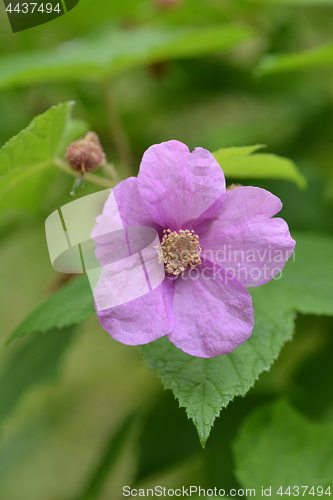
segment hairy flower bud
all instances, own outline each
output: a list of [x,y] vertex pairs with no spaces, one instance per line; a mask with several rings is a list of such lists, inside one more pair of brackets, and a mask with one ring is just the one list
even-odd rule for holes
[[98,137],[94,132],[88,132],[84,137],[74,142],[67,148],[66,155],[66,160],[72,167],[74,169],[82,173],[86,172],[90,172],[95,170],[102,165],[105,160],[105,156]]

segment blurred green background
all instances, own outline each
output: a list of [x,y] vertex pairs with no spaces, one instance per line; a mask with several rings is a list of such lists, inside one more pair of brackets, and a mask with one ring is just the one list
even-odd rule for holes
[[[281,215],[288,221],[292,235],[295,230],[333,235],[333,48],[333,2],[310,0],[125,0],[121,2],[102,0],[80,0],[79,4],[64,16],[50,23],[13,35],[4,8],[0,5],[0,141],[1,145],[29,124],[33,117],[60,102],[75,100],[74,114],[99,135],[109,161],[113,162],[120,176],[136,175],[143,152],[152,144],[176,138],[193,148],[199,145],[212,151],[221,147],[266,144],[268,152],[292,158],[308,181],[308,189],[303,191],[289,181],[259,180],[255,182],[243,178],[242,183],[264,187],[280,197],[284,205]],[[297,315],[294,342],[286,344],[270,372],[265,372],[245,398],[236,398],[216,421],[205,449],[201,448],[195,429],[169,391],[165,391],[154,373],[150,372],[136,349],[114,342],[93,317],[60,339],[55,333],[49,333],[51,340],[40,337],[19,340],[6,347],[7,338],[41,300],[61,287],[67,278],[52,269],[45,240],[44,222],[49,213],[69,201],[73,179],[59,172],[41,192],[33,212],[13,207],[0,212],[0,336],[0,500],[77,500],[122,498],[122,486],[153,487],[157,485],[173,488],[194,484],[207,488],[241,488],[247,464],[241,463],[235,439],[249,414],[282,397],[312,422],[332,422],[333,410],[332,388],[333,320],[328,317]],[[34,61],[41,50],[51,62],[55,54],[72,50],[72,39],[83,39],[97,60],[102,57],[109,31],[115,26],[124,34],[141,27],[155,28],[156,33],[184,27],[209,28],[223,23],[244,29],[244,35],[224,50],[194,51],[189,57],[180,46],[179,56],[158,56],[111,73],[102,82],[86,69],[68,77],[59,70],[58,76],[33,76],[29,81],[15,71],[16,60]],[[277,54],[304,53],[301,63],[297,60],[279,69]],[[327,55],[311,56],[311,49],[323,46]],[[3,76],[12,63],[14,76],[11,82]],[[81,195],[91,193],[94,187],[88,183]],[[102,42],[88,42],[100,38]]]

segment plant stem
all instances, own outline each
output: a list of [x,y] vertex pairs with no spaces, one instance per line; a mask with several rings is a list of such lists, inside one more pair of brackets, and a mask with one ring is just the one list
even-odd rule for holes
[[121,161],[122,161],[125,177],[133,175],[133,159],[127,135],[123,126],[117,113],[111,88],[109,82],[105,81],[102,85],[102,95],[106,113],[111,133],[113,137],[114,143],[119,155]]
[[[117,182],[89,173],[85,173],[84,176],[86,181],[96,184],[105,188],[111,188],[115,186]],[[69,166],[66,162],[59,158],[53,158],[53,162],[57,167],[70,175],[77,178],[80,174],[69,167]]]

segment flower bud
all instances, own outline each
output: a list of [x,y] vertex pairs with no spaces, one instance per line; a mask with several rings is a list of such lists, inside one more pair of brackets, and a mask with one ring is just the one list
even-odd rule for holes
[[81,172],[81,173],[94,171],[103,164],[105,160],[105,156],[97,135],[93,132],[88,132],[84,137],[74,142],[67,148],[66,155],[66,159],[73,169]]

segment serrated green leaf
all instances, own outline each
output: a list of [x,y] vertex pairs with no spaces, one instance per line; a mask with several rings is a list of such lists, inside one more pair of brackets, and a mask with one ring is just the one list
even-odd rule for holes
[[124,29],[109,25],[100,29],[97,35],[93,34],[84,39],[80,39],[68,42],[54,50],[48,51],[29,52],[29,57],[24,54],[5,56],[0,59],[0,87],[7,87],[45,82],[76,80],[89,80],[101,82],[109,77],[127,70],[156,62],[187,57],[193,57],[228,50],[241,42],[253,38],[253,31],[246,27],[229,25],[217,25],[199,29],[179,27],[141,27],[129,29]]
[[[279,401],[271,405],[261,408],[248,417],[242,427],[234,445],[234,452],[236,464],[236,475],[243,486],[247,488],[256,488],[257,494],[261,491],[261,487],[273,489],[270,498],[282,498],[277,492],[281,486],[284,493],[290,485],[292,494],[297,495],[297,490],[292,487],[299,485],[299,496],[310,497],[315,495],[308,494],[313,485],[316,496],[318,486],[322,486],[325,490],[333,481],[333,422],[319,423],[309,420],[284,401]],[[300,485],[308,485],[307,491]]]
[[53,159],[64,146],[64,137],[73,137],[73,127],[69,129],[70,114],[73,103],[69,102],[52,107],[43,114],[36,117],[29,126],[11,139],[0,149],[0,209],[11,207],[21,208],[36,209],[39,205],[42,191],[56,172],[56,168],[52,169]]
[[[152,343],[138,347],[144,356],[149,368],[156,371],[164,386],[172,390],[180,405],[186,408],[187,416],[192,419],[197,429],[202,447],[206,442],[215,419],[219,416],[221,409],[225,407],[237,396],[246,394],[262,371],[268,370],[272,362],[276,359],[283,344],[291,338],[293,329],[293,315],[291,311],[287,312],[278,308],[274,309],[274,303],[270,303],[263,292],[254,302],[255,316],[255,327],[251,337],[248,341],[229,354],[208,359],[196,358],[186,354],[179,350],[164,337]],[[266,311],[266,307],[273,308],[274,314]]]
[[39,305],[13,333],[8,340],[8,343],[20,337],[37,332],[46,332],[51,329],[56,328],[61,329],[78,323],[95,312],[92,293],[86,274],[78,278],[74,279],[64,286],[56,293],[47,299]]
[[329,43],[315,48],[293,53],[266,56],[255,69],[255,73],[260,76],[265,75],[286,72],[296,71],[308,69],[316,67],[327,66],[333,65],[333,43]]
[[326,237],[300,235],[296,235],[297,247],[295,263],[292,259],[287,263],[281,280],[274,280],[266,285],[251,289],[255,315],[255,327],[249,340],[229,354],[209,359],[195,358],[180,351],[164,337],[154,342],[140,347],[149,368],[155,370],[165,387],[172,389],[181,406],[185,407],[188,415],[193,421],[197,428],[201,444],[205,444],[214,421],[221,411],[235,396],[244,395],[251,388],[261,372],[268,369],[277,357],[284,343],[292,337],[295,312],[333,315],[333,264],[331,256],[333,255],[333,239]]
[[51,380],[57,376],[61,359],[64,352],[69,345],[73,337],[74,331],[74,326],[60,330],[53,329],[46,335],[39,334],[35,335],[17,349],[3,369],[0,378],[0,423],[6,417],[15,406],[25,392],[35,385],[47,381]]
[[294,181],[300,188],[304,189],[307,185],[307,181],[298,170],[294,163],[289,159],[270,154],[250,154],[264,146],[260,145],[254,145],[256,146],[225,148],[220,149],[212,154],[221,166],[226,177],[241,179],[243,178],[248,179],[252,178],[265,179],[279,179]]

